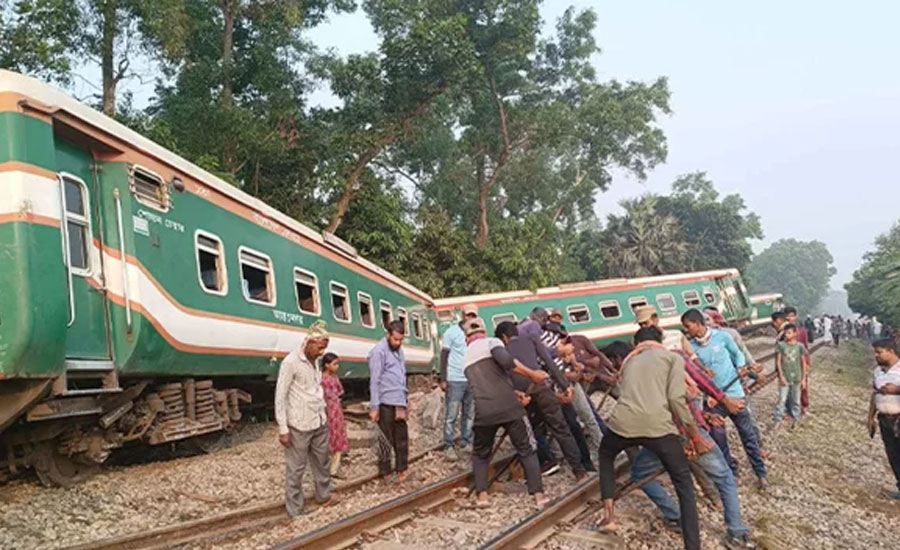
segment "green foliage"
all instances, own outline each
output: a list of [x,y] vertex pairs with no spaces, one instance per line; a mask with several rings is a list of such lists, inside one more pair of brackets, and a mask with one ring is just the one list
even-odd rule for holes
[[656,211],[676,217],[680,224],[680,233],[686,244],[685,260],[681,271],[698,271],[725,268],[737,268],[743,271],[750,262],[752,251],[749,240],[763,238],[759,217],[753,213],[745,213],[745,204],[740,195],[730,195],[720,199],[719,193],[703,171],[680,176],[672,185],[672,195],[657,198]]
[[624,216],[610,215],[603,237],[603,247],[606,252],[606,266],[610,277],[637,277],[658,275],[682,271],[688,246],[681,236],[679,220],[669,214],[660,213],[657,209],[657,197],[647,195],[637,199],[623,201],[621,205],[625,210]]
[[900,223],[896,223],[888,232],[877,237],[875,241],[875,248],[867,252],[864,256],[862,265],[854,273],[851,281],[845,285],[848,295],[849,305],[855,312],[870,316],[874,316],[895,326],[900,325]]
[[[0,64],[65,82],[74,59],[88,59],[103,67],[102,108],[129,126],[300,221],[335,232],[369,258],[434,295],[443,296],[526,288],[607,277],[636,276],[718,267],[744,267],[750,258],[749,239],[762,237],[758,220],[736,195],[721,198],[703,172],[679,178],[671,196],[648,196],[625,203],[625,215],[608,217],[606,229],[593,209],[598,195],[609,187],[616,172],[642,179],[666,157],[668,147],[657,117],[670,114],[668,80],[661,78],[646,82],[603,80],[597,74],[596,12],[568,8],[548,33],[540,15],[541,0],[363,0],[359,2],[380,41],[376,51],[342,56],[315,48],[306,33],[332,13],[357,9],[352,0],[18,0],[0,4]],[[134,59],[148,60],[157,71],[156,96],[147,110],[134,109],[127,94],[116,94],[116,84],[132,76]],[[308,96],[316,86],[329,87],[338,101],[333,107],[309,107]]]
[[75,2],[71,0],[2,0],[0,4],[0,68],[8,69],[65,84],[71,83],[72,58],[71,53],[78,43],[80,16]]
[[828,283],[836,271],[832,264],[833,260],[824,243],[817,241],[804,242],[793,239],[783,239],[774,243],[754,258],[745,274],[752,293],[779,292],[784,294],[785,305],[797,307],[801,314],[815,314],[812,310],[828,292]]

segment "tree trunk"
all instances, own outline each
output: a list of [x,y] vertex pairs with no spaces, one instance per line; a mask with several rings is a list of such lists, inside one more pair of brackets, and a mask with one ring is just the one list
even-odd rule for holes
[[235,14],[235,7],[234,0],[223,0],[221,7],[223,15],[224,25],[222,48],[222,65],[223,75],[222,86],[223,86],[221,99],[222,105],[225,109],[230,109],[233,104],[233,41]]
[[233,175],[237,172],[232,132],[230,127],[231,117],[229,116],[233,106],[233,41],[236,6],[235,0],[223,0],[221,4],[224,26],[222,44],[222,84],[221,107],[226,116],[227,123],[225,129],[222,163],[224,170]]
[[117,16],[118,0],[108,0],[104,3],[102,12],[103,16],[101,44],[102,99],[102,112],[108,116],[114,116],[116,109],[116,87],[118,79],[114,67],[115,41],[117,33]]
[[478,191],[478,225],[476,233],[476,243],[479,248],[485,245],[489,236],[488,211],[488,206],[489,190],[485,185],[485,172],[484,167],[485,155],[480,152],[476,157],[476,180]]
[[348,178],[340,198],[336,206],[336,210],[331,219],[326,231],[334,234],[340,226],[352,200],[352,199],[359,187],[359,181],[363,172],[368,165],[380,152],[387,143],[381,144],[368,150],[357,160]]

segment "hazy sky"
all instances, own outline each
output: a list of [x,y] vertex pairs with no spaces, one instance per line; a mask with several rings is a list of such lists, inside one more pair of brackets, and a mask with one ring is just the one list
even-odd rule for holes
[[[665,75],[671,83],[673,115],[660,120],[669,144],[668,161],[651,173],[645,184],[623,177],[598,199],[598,213],[615,211],[619,200],[649,191],[665,192],[676,175],[704,169],[723,193],[740,192],[750,209],[761,216],[766,238],[753,246],[758,251],[781,237],[824,241],[834,257],[838,272],[831,285],[838,288],[847,282],[876,235],[885,231],[900,218],[896,164],[900,157],[900,41],[897,37],[900,1],[765,1],[749,2],[641,0],[575,1],[576,8],[592,7],[598,14],[597,41],[603,51],[594,62],[602,79],[649,80]],[[370,51],[378,44],[364,15],[358,13],[337,17],[311,33],[315,43],[344,53]],[[548,29],[571,2],[550,0],[542,10]],[[320,90],[313,99],[329,103],[328,90]]]

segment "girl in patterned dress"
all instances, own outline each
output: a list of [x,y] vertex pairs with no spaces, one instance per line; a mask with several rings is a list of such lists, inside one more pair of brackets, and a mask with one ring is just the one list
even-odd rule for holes
[[333,353],[326,353],[322,359],[323,374],[321,384],[323,388],[326,410],[329,426],[329,439],[331,455],[330,472],[332,477],[341,478],[339,474],[340,463],[342,454],[348,450],[348,440],[345,421],[342,408],[341,400],[344,390],[337,373],[340,365],[338,356]]

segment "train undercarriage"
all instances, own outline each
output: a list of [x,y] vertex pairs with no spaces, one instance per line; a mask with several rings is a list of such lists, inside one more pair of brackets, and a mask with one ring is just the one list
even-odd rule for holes
[[[0,435],[0,469],[15,474],[24,469],[33,468],[43,483],[50,486],[72,486],[93,475],[114,450],[130,444],[160,445],[231,429],[242,417],[242,407],[252,402],[251,391],[238,387],[223,388],[230,380],[184,378],[179,380],[133,380],[121,387],[104,387],[105,380],[91,388],[77,388],[77,384],[60,379],[23,382],[16,380],[1,391],[0,422],[9,425]],[[14,421],[9,418],[17,406],[19,410]]]

